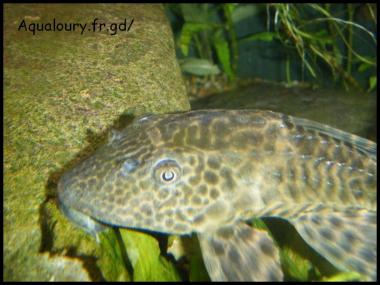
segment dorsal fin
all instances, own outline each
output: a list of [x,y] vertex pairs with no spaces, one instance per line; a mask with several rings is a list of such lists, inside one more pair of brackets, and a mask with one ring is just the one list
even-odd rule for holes
[[324,134],[331,137],[344,142],[352,145],[353,147],[361,152],[366,154],[372,158],[376,158],[377,148],[377,144],[374,142],[344,131],[331,127],[327,125],[316,122],[310,120],[288,116],[284,116],[283,120],[295,124],[296,126],[304,128],[306,130],[314,131],[318,133]]

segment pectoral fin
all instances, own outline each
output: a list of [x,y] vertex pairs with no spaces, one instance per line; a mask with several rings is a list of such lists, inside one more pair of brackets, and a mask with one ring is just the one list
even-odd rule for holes
[[216,281],[275,281],[283,279],[283,275],[280,262],[279,252],[270,236],[264,231],[250,227],[244,223],[241,223],[225,227],[213,232],[198,234],[199,239],[204,261],[211,280]]
[[339,210],[326,207],[319,207],[291,218],[290,220],[304,240],[319,253],[339,269],[345,271],[356,271],[371,280],[376,280],[377,244],[377,234],[376,230],[377,226],[376,216],[376,212],[364,209],[352,208],[344,210]]

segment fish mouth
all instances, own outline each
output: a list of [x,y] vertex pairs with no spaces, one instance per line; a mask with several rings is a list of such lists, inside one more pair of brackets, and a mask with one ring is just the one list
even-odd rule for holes
[[72,194],[73,192],[65,183],[66,180],[64,176],[58,183],[58,204],[61,211],[73,224],[90,234],[96,236],[100,232],[104,230],[110,226],[103,223],[93,217],[74,207],[75,203],[75,199],[71,202],[72,198],[74,198]]
[[84,213],[77,210],[72,207],[67,206],[65,203],[58,199],[59,201],[59,207],[60,209],[63,213],[73,224],[82,229],[93,236],[95,236],[100,232],[104,230],[109,227],[109,226],[95,219],[88,215],[84,214]]

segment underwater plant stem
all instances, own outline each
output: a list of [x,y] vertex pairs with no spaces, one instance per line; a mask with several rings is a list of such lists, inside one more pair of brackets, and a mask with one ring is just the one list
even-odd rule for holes
[[[353,35],[353,29],[352,25],[349,25],[348,28],[348,43],[347,56],[346,71],[348,75],[350,75],[352,70],[352,60],[353,52],[352,54]],[[353,5],[351,4],[347,4],[348,12],[348,21],[353,22],[353,11],[354,13]]]
[[195,41],[196,48],[200,57],[201,58],[205,58],[204,53],[201,42],[199,38],[199,35],[197,34],[195,34],[193,38],[194,38],[194,43]]
[[292,83],[291,82],[291,77],[290,64],[290,60],[289,56],[287,56],[286,61],[286,79],[288,84]]
[[227,21],[226,26],[226,30],[228,31],[230,38],[231,42],[232,58],[232,69],[234,75],[232,79],[236,78],[237,67],[238,59],[238,51],[237,38],[235,30],[233,25],[232,16],[229,5],[233,5],[231,4],[224,4],[223,6],[223,10]]
[[204,58],[206,58],[212,62],[213,62],[211,46],[209,39],[210,36],[208,32],[206,31],[202,31],[201,34],[202,41],[203,45],[203,49],[205,52],[206,53]]
[[371,17],[375,24],[377,24],[377,19],[374,13],[373,8],[372,9],[371,3],[367,3],[366,5]]

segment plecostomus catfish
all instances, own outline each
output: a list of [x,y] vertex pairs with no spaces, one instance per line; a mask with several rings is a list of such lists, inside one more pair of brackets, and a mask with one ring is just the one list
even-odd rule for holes
[[278,248],[267,232],[248,226],[246,221],[256,217],[278,217],[289,221],[308,244],[341,271],[356,271],[369,280],[376,280],[377,261],[376,218],[377,144],[367,140],[322,124],[269,111],[251,110],[202,110],[176,114],[151,115],[138,118],[121,132],[115,133],[107,144],[99,149],[90,157],[62,177],[58,185],[58,198],[61,209],[75,223],[93,234],[103,229],[105,224],[172,234],[189,234],[193,232],[198,235],[206,268],[212,280],[283,280]]

